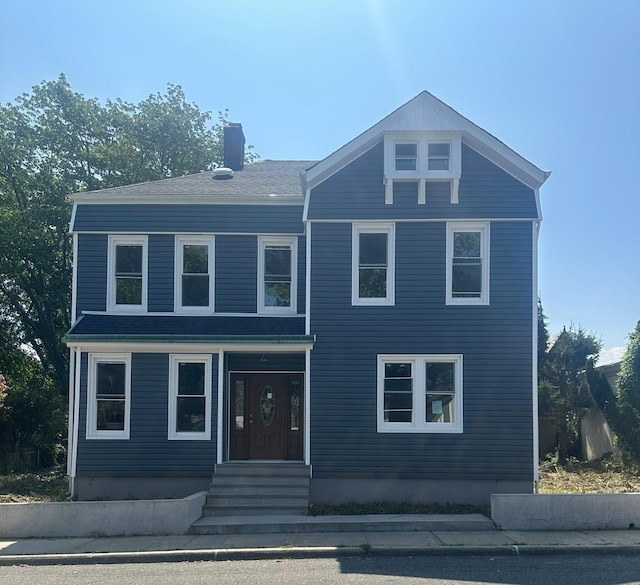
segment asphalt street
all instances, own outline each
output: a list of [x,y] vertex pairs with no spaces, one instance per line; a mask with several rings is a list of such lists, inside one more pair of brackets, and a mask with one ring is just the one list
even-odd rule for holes
[[640,584],[640,556],[633,554],[621,554],[596,555],[587,554],[559,554],[528,556],[486,556],[370,557],[346,557],[334,559],[273,559],[257,561],[160,562],[156,563],[48,566],[14,566],[0,567],[0,582],[4,585],[96,585],[117,583],[121,585],[174,585],[178,583],[193,585],[298,585],[302,583],[321,585],[339,583],[377,585],[387,584],[453,585],[457,584],[556,585],[623,585]]

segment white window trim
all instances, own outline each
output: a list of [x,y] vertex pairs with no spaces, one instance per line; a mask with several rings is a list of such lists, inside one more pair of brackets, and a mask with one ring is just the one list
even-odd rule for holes
[[[446,239],[446,305],[490,305],[490,222],[447,222]],[[482,287],[481,296],[476,298],[453,298],[452,283],[453,251],[453,234],[456,232],[480,232],[481,239],[482,278],[481,285]]]
[[[131,386],[131,353],[88,353],[88,362],[87,397],[86,432],[86,439],[130,439],[130,434]],[[123,430],[97,430],[97,367],[99,363],[121,363],[125,364],[125,418]]]
[[[259,314],[287,314],[285,315],[297,314],[297,293],[298,283],[297,279],[298,271],[298,237],[263,236],[258,236],[258,276],[257,289],[258,293],[257,304],[257,310]],[[265,273],[264,252],[267,246],[287,246],[291,248],[291,285],[290,298],[291,302],[289,307],[277,307],[265,305],[264,300],[265,289],[264,284]]]
[[[212,236],[201,236],[179,235],[175,237],[174,284],[174,310],[176,313],[189,314],[210,314],[214,312],[215,308],[214,304],[215,294],[214,290],[215,284],[215,238]],[[208,268],[209,282],[209,302],[207,306],[200,307],[186,306],[182,306],[182,282],[183,260],[183,245],[205,245],[209,246]]]
[[[352,226],[352,305],[357,306],[393,306],[395,303],[395,224],[391,223],[354,223]],[[387,271],[386,296],[378,298],[360,298],[359,293],[359,235],[362,233],[387,233]]]
[[[380,354],[377,360],[377,432],[382,433],[463,433],[463,354]],[[454,386],[455,390],[454,413],[454,423],[442,423],[426,422],[425,418],[426,408],[426,363],[454,363]],[[389,422],[384,422],[384,391],[385,369],[385,363],[412,363],[413,414],[411,423]]]
[[[168,403],[168,440],[211,440],[211,409],[212,387],[212,358],[211,354],[169,354],[169,380]],[[179,366],[180,363],[205,363],[205,369],[204,387],[205,413],[205,431],[196,433],[192,432],[178,432],[176,429],[176,424]]]
[[[147,236],[139,235],[110,235],[108,240],[107,279],[107,311],[111,311],[136,313],[147,312],[147,300],[148,296],[147,292],[148,276],[148,240]],[[128,305],[116,304],[116,247],[120,245],[142,245],[142,302],[138,305]]]

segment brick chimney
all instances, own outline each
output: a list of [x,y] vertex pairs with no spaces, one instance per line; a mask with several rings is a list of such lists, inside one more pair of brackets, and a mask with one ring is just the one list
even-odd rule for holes
[[224,127],[224,142],[223,146],[224,150],[224,166],[236,171],[242,170],[244,165],[244,157],[245,137],[240,123],[230,123]]

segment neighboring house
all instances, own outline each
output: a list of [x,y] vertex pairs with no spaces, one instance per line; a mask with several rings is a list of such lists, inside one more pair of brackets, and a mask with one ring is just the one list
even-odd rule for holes
[[71,228],[74,239],[73,325],[65,339],[71,350],[69,473],[76,498],[173,497],[208,488],[212,479],[244,467],[276,481],[295,468],[306,476],[310,502],[397,500],[487,503],[491,493],[531,492],[537,479],[537,242],[541,215],[538,190],[549,175],[425,91],[320,162],[267,160],[243,166],[244,135],[238,123],[225,127],[225,166],[230,169],[74,195]]

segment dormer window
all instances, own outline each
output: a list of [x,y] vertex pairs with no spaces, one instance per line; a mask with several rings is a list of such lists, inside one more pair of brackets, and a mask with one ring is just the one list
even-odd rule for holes
[[417,149],[417,143],[395,143],[395,171],[417,171],[417,158],[418,154]]
[[461,134],[456,132],[420,131],[408,131],[406,132],[392,132],[385,135],[385,203],[389,204],[393,203],[393,182],[418,182],[418,204],[426,204],[426,181],[451,181],[451,203],[458,203],[458,188],[461,175]]
[[428,143],[428,171],[449,171],[450,165],[450,142],[440,143],[435,142],[433,143]]

